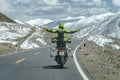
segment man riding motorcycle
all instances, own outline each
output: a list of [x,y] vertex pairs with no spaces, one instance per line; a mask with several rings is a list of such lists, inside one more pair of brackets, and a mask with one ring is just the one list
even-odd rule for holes
[[[71,30],[64,29],[64,24],[63,23],[59,23],[59,28],[57,29],[52,29],[46,28],[44,27],[43,29],[49,32],[53,33],[57,33],[57,37],[53,38],[54,39],[58,40],[57,41],[57,49],[59,49],[59,47],[64,47],[66,50],[66,46],[67,38],[66,34],[70,34],[75,33],[81,30],[78,30],[80,29],[73,31],[69,31]],[[71,38],[69,38],[69,41],[71,41]],[[57,57],[57,56],[56,55],[56,57]]]

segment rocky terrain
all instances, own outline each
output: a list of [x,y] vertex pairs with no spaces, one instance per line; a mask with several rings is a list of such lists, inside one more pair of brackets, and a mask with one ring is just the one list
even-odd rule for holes
[[45,43],[43,39],[44,35],[43,37],[44,32],[42,32],[40,28],[38,29],[36,29],[36,28],[29,25],[25,25],[16,23],[2,22],[0,22],[0,55],[5,55],[11,53],[12,53],[23,50],[28,49],[39,47],[43,47],[41,46],[45,45]]
[[[87,41],[83,43],[77,51],[77,55],[80,59],[87,69],[91,74],[94,78],[96,80],[120,80],[120,49],[115,49],[111,47],[106,45],[107,46],[102,47],[91,41],[88,41],[87,39]],[[115,38],[111,38],[115,41],[113,42],[120,43],[120,39]],[[84,45],[84,44],[86,44],[85,48]],[[86,52],[85,50],[86,47]]]

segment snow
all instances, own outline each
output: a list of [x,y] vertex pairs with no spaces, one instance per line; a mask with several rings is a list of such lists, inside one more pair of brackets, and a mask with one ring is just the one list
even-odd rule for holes
[[40,46],[35,43],[30,42],[27,40],[24,42],[23,43],[20,47],[23,49],[25,49],[36,48]]
[[16,45],[18,42],[13,41],[15,42],[10,41],[0,40],[0,43],[11,43],[12,45]]
[[101,15],[97,15],[96,18],[97,19],[102,19],[109,16],[116,15],[114,14],[109,12]]
[[[41,47],[36,43],[34,41],[35,41],[39,41],[42,45],[46,45],[46,41],[45,43],[43,36],[44,38],[44,33],[41,33],[40,29],[37,29],[27,40],[22,43],[20,47],[23,49],[28,49]],[[33,42],[33,38],[34,40]],[[37,38],[36,39],[36,37],[37,37]]]
[[24,22],[17,20],[14,21],[20,24],[26,24]]
[[66,20],[77,19],[83,19],[87,17],[83,16],[73,17],[68,16],[70,17],[68,17],[60,20]]
[[89,36],[88,39],[89,41],[93,41],[94,42],[98,45],[104,47],[107,43],[107,45],[112,47],[114,49],[120,49],[120,46],[116,44],[113,43],[115,42],[111,39],[109,39],[103,36],[99,35],[95,35],[93,36]]
[[52,22],[52,20],[48,19],[34,19],[36,20],[32,20],[25,22],[28,24],[32,25],[33,26],[37,26],[35,25],[40,26],[46,24],[50,22]]
[[69,26],[68,27],[72,25],[73,24],[75,23],[67,23],[66,22],[65,27]]
[[114,44],[110,46],[113,48],[114,49],[120,49],[120,46]]
[[76,29],[80,29],[80,33],[77,33],[77,36],[84,37],[84,36],[93,35],[97,35],[95,34],[100,35],[105,35],[107,36],[120,38],[120,26],[119,28],[120,24],[120,17],[119,19],[120,14],[119,13],[115,14],[111,13],[107,13],[99,15],[95,15],[88,17],[80,19],[78,22],[77,21],[73,27],[69,27],[67,28],[72,30]]
[[9,30],[9,29],[3,26],[0,26],[0,32],[3,31]]
[[20,25],[10,23],[0,22],[0,43],[10,43],[14,45],[18,44],[17,43],[16,39],[18,39],[18,38],[26,36],[26,35],[30,33],[28,32],[32,30],[31,29],[27,27],[19,26]]
[[95,36],[91,36],[87,39],[90,41],[93,41],[94,42],[100,46],[102,46],[102,47],[108,43],[114,42],[110,39],[107,39],[106,37],[99,35],[93,35]]
[[39,46],[38,44],[37,46],[37,44],[30,41],[30,37],[31,39],[33,37],[33,33],[29,38],[22,43],[20,47],[23,49],[27,49],[40,47]]
[[19,37],[23,37],[27,34],[28,34],[31,29],[27,28],[19,28],[15,30],[17,33],[14,32],[14,29],[12,33],[12,29],[10,32],[10,28],[8,31],[8,29],[4,29],[4,31],[0,31],[0,41],[1,39],[6,40],[10,40],[17,39]]
[[[30,42],[30,38],[31,38],[34,36],[32,35],[31,37],[22,43],[22,45],[20,47],[23,49],[27,49],[36,48],[40,47],[38,44],[31,41]],[[46,45],[46,42],[42,39],[39,38],[35,40],[38,41],[42,44],[45,45]]]
[[35,40],[38,41],[42,43],[44,45],[46,45],[46,42],[42,39],[39,38]]
[[85,25],[95,22],[99,21],[100,19],[100,21],[103,20],[108,17],[114,15],[113,13],[106,13],[104,14],[98,15],[94,15],[90,17],[86,18],[82,18],[84,19],[81,23]]

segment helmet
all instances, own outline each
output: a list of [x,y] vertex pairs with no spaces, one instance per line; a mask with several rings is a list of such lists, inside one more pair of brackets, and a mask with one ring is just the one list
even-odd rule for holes
[[64,29],[64,24],[63,23],[59,23],[59,29]]

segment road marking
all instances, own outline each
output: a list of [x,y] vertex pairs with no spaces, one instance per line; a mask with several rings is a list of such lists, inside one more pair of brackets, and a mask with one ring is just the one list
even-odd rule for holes
[[[22,52],[34,50],[34,49],[27,49],[25,50],[19,51],[12,53],[4,55],[0,55],[0,57],[2,57],[12,55]],[[47,48],[51,46],[53,46],[53,44],[51,45],[46,45],[42,47],[36,48],[35,49],[38,49]]]
[[78,62],[76,56],[76,52],[79,47],[83,42],[77,46],[74,51],[73,56],[75,64],[79,72],[83,78],[85,80],[89,80],[89,79],[84,72]]
[[27,59],[25,58],[23,58],[21,59],[17,61],[16,60],[16,64],[17,64],[24,61],[25,60]]

